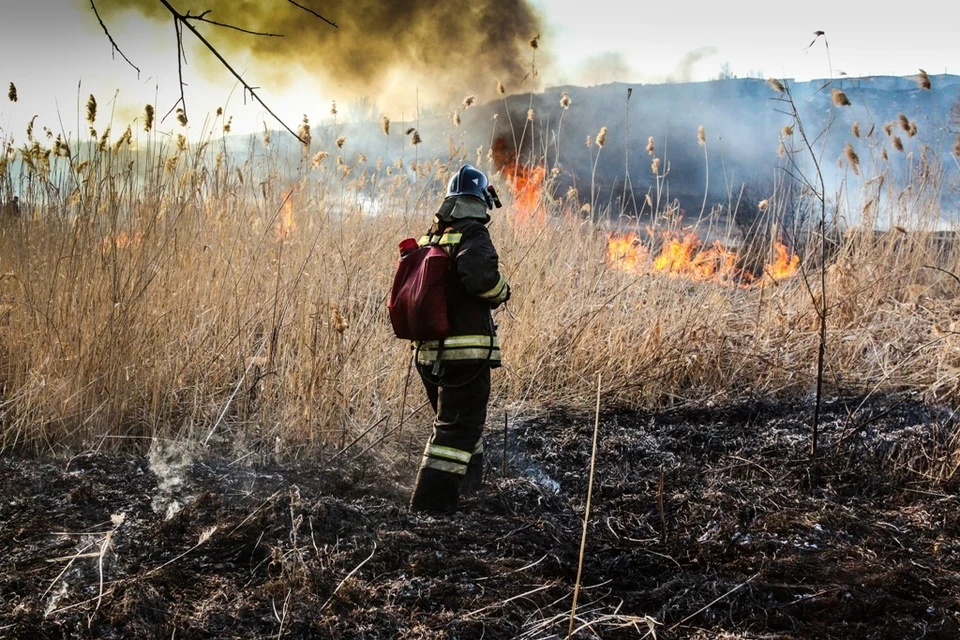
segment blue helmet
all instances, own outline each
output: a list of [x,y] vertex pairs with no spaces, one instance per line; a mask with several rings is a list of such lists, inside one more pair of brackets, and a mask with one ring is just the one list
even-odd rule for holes
[[469,164],[464,164],[451,178],[448,184],[446,198],[461,196],[475,197],[484,203],[488,209],[492,209],[494,204],[489,189],[489,182],[485,174]]

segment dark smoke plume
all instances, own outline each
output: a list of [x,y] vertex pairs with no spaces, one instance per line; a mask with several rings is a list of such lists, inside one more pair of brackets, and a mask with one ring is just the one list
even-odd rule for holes
[[[193,23],[229,61],[230,56],[253,60],[249,79],[255,84],[321,81],[333,89],[382,100],[391,85],[406,83],[409,95],[419,88],[422,99],[461,99],[465,92],[493,96],[498,79],[508,86],[517,87],[531,67],[530,39],[540,32],[540,18],[525,0],[474,0],[466,3],[447,0],[299,0],[296,4],[285,0],[172,0],[171,5],[182,14],[199,15],[209,10],[205,18],[254,32],[280,34],[284,37],[261,37],[198,22]],[[97,5],[109,28],[109,18],[131,9],[155,21],[173,21],[172,16],[159,0],[97,0]],[[336,24],[336,28],[306,11],[303,7]],[[184,42],[192,45],[193,35],[184,32]],[[193,56],[197,60],[210,60],[211,55]]]

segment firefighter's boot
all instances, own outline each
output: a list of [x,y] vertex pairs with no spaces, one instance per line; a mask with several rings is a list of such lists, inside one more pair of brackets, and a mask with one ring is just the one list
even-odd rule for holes
[[456,512],[459,501],[459,493],[462,475],[439,470],[423,466],[419,471],[416,484],[410,502],[410,510],[415,511],[450,514]]
[[460,486],[460,495],[469,495],[477,492],[482,488],[484,477],[484,455],[482,451],[472,455],[465,474]]

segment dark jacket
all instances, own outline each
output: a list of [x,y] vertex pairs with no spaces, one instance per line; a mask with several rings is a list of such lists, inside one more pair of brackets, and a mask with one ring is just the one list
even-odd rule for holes
[[510,290],[506,278],[499,272],[499,259],[486,226],[489,217],[485,204],[467,196],[447,199],[436,216],[434,225],[418,242],[422,246],[435,241],[452,257],[447,291],[450,334],[444,341],[430,341],[415,343],[418,347],[417,361],[423,364],[430,364],[438,360],[445,362],[487,362],[494,367],[499,366],[501,360],[499,343],[491,311],[509,298]]

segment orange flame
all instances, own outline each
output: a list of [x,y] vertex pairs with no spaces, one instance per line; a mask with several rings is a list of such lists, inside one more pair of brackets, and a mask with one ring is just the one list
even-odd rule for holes
[[514,221],[517,226],[522,227],[533,225],[541,228],[546,218],[542,200],[545,172],[545,168],[541,166],[530,168],[525,168],[514,163],[502,169],[502,174],[507,178],[514,196]]
[[114,236],[105,237],[102,243],[104,252],[112,245],[119,249],[126,249],[124,248],[139,246],[143,240],[143,236],[142,232],[137,232],[133,234],[129,234],[124,230],[122,230]]
[[509,184],[513,196],[514,220],[517,228],[522,229],[533,227],[542,228],[546,221],[546,213],[543,200],[546,172],[545,166],[522,163],[512,145],[504,137],[498,137],[491,146],[491,154],[495,167]]
[[289,239],[296,230],[296,224],[294,219],[294,215],[292,202],[288,194],[285,200],[276,225],[276,233],[278,238],[282,240]]
[[765,272],[769,278],[775,281],[796,276],[799,270],[800,256],[795,254],[791,256],[789,250],[785,245],[778,241],[774,245],[775,256],[773,262],[765,268]]
[[607,265],[611,268],[627,271],[641,271],[648,258],[646,247],[641,244],[637,234],[631,233],[623,235],[612,234],[608,239],[607,252]]
[[[661,273],[701,281],[711,281],[740,286],[749,286],[757,282],[757,278],[750,272],[738,266],[740,258],[736,252],[726,249],[718,240],[705,249],[695,233],[666,236],[660,252],[651,259],[648,249],[642,243],[636,233],[619,234],[615,233],[608,236],[607,249],[607,264],[609,268],[636,273]],[[764,268],[765,280],[776,281],[795,276],[798,271],[800,259],[796,254],[791,255],[784,243],[776,242],[774,246],[775,253],[774,262]]]

